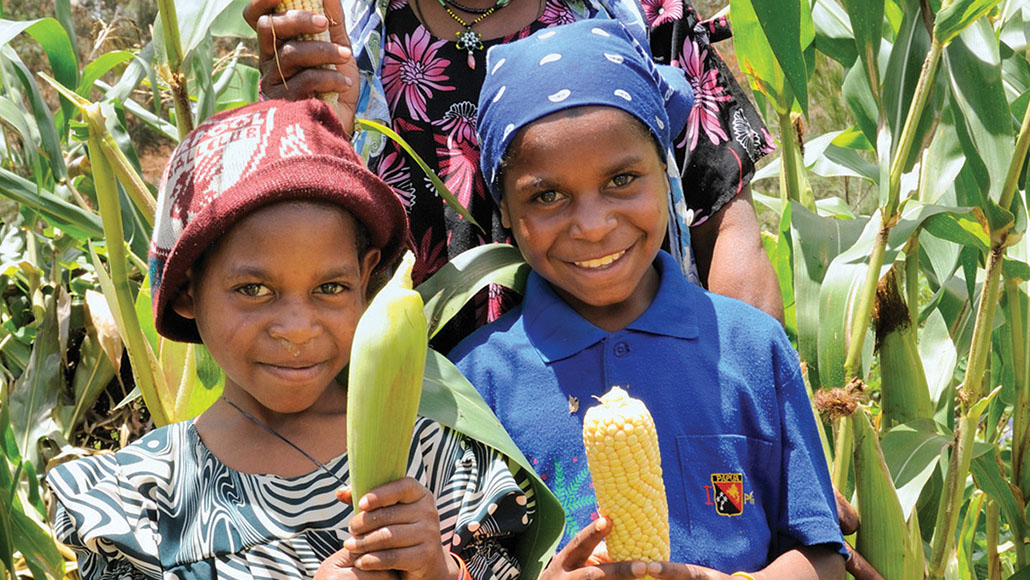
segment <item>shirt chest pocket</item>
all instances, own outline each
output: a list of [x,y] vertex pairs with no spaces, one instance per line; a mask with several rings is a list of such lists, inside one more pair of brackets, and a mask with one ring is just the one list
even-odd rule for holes
[[683,485],[684,509],[691,537],[725,547],[740,542],[738,548],[747,549],[768,541],[771,516],[778,510],[779,467],[778,452],[775,445],[766,441],[741,435],[707,435],[703,436],[681,436],[677,438],[677,448]]

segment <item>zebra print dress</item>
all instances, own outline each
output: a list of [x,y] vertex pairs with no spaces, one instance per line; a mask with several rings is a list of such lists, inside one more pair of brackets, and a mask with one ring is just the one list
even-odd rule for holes
[[[292,579],[311,578],[324,559],[342,547],[353,508],[335,499],[338,482],[320,470],[295,478],[240,473],[226,466],[203,445],[191,420],[155,430],[117,453],[93,456],[54,467],[47,477],[56,503],[54,526],[58,539],[76,550],[80,574],[85,580],[130,578],[197,579],[201,578]],[[475,580],[514,580],[520,569],[509,548],[533,516],[535,505],[528,480],[520,471],[514,478],[503,455],[433,421],[419,417],[410,449],[408,474],[426,486],[437,499],[443,545],[464,558]],[[327,468],[345,481],[350,480],[345,453],[327,464]]]

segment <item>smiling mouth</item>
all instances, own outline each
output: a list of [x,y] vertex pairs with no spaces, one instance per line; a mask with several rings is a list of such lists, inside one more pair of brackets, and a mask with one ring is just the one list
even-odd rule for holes
[[578,267],[590,269],[598,269],[606,267],[618,260],[626,253],[626,249],[621,251],[594,259],[581,261],[572,262]]

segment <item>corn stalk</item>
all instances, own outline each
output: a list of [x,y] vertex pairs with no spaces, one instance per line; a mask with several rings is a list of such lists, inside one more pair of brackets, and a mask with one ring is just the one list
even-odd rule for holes
[[172,93],[174,109],[176,114],[176,126],[181,141],[194,127],[191,104],[186,76],[182,69],[185,56],[183,52],[174,0],[157,0],[157,4],[161,18],[166,52],[167,68],[162,67],[161,73],[170,87]]
[[[938,513],[932,545],[929,572],[930,578],[943,578],[948,557],[953,548],[959,512],[961,507],[966,478],[969,472],[975,432],[983,407],[983,384],[987,359],[990,353],[993,322],[999,296],[1002,263],[1006,247],[1009,243],[1008,228],[990,232],[991,246],[987,260],[985,280],[977,310],[969,358],[959,398],[961,415],[956,424],[955,439]],[[1024,116],[1015,151],[999,201],[1000,207],[1007,209],[1012,206],[1019,175],[1030,146],[1030,107]],[[1020,543],[1016,553],[1023,556],[1020,563],[1025,561],[1025,549],[1022,545],[1025,530],[1017,530]],[[1020,522],[1013,522],[1015,528],[1023,527]]]
[[847,381],[859,377],[866,330],[865,321],[870,320],[890,230],[896,223],[899,215],[901,180],[902,173],[916,136],[919,119],[921,118],[931,91],[943,48],[935,38],[925,59],[915,91],[890,167],[888,183],[888,196],[880,211],[881,226],[871,253],[866,277],[863,283],[851,333],[849,337],[847,357],[845,363],[845,373]]

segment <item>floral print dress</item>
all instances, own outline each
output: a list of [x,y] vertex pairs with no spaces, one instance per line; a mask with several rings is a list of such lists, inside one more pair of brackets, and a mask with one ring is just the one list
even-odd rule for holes
[[[356,56],[365,81],[357,115],[389,123],[435,171],[482,228],[482,232],[445,205],[418,166],[396,144],[367,132],[357,134],[355,145],[381,177],[394,188],[408,210],[413,246],[419,258],[413,274],[417,285],[463,251],[490,242],[511,242],[510,233],[502,226],[499,211],[488,194],[479,169],[479,151],[475,127],[478,97],[485,74],[485,57],[488,47],[525,37],[538,30],[589,18],[643,19],[650,26],[655,60],[683,67],[695,93],[695,104],[683,135],[677,141],[679,165],[683,170],[683,193],[695,225],[719,209],[747,184],[754,170],[754,162],[775,147],[754,109],[708,42],[725,34],[725,23],[701,23],[688,0],[645,0],[641,5],[629,0],[546,0],[538,20],[512,35],[483,41],[484,49],[473,52],[476,68],[469,68],[468,51],[457,47],[454,39],[436,37],[419,21],[407,0],[352,0],[344,5],[353,45],[359,48]],[[517,299],[510,293],[493,286],[453,319],[434,340],[434,346],[445,353],[472,330],[501,316]]]

